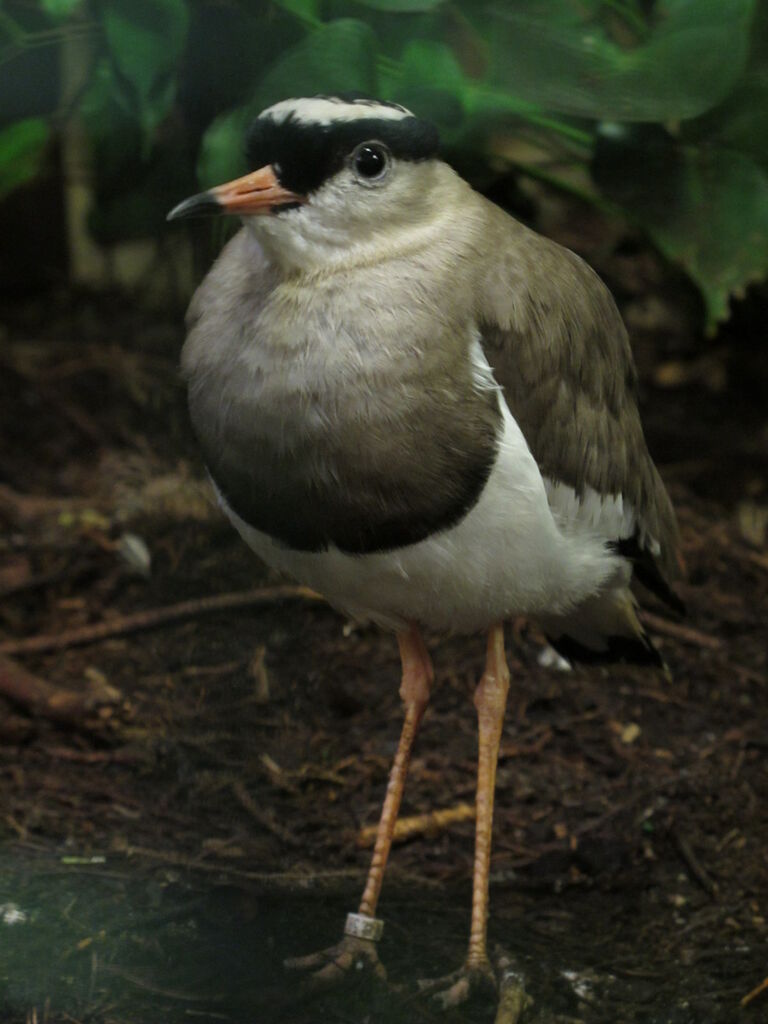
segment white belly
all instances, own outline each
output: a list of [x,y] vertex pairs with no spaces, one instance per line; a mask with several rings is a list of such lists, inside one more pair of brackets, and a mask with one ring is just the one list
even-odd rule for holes
[[318,553],[289,550],[247,524],[221,499],[225,511],[246,542],[267,564],[284,571],[323,594],[330,603],[359,619],[369,619],[394,630],[409,622],[444,631],[473,632],[518,614],[564,616],[582,602],[625,576],[625,563],[606,550],[604,539],[592,532],[561,530],[553,517],[540,471],[514,418],[501,398],[505,428],[494,467],[477,503],[458,524],[420,542],[388,552],[351,555],[332,548]]

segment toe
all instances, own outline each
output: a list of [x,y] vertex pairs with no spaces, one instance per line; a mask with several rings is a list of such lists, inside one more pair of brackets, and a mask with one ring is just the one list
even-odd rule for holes
[[288,969],[310,972],[306,984],[312,988],[336,985],[342,982],[351,969],[360,970],[368,969],[378,980],[386,981],[386,972],[378,957],[375,943],[355,937],[345,936],[341,942],[330,948],[304,956],[289,958],[284,961],[284,966]]
[[448,989],[461,977],[462,972],[458,970],[446,975],[438,978],[422,979],[417,979],[418,992],[423,995],[430,995],[434,993]]
[[420,992],[431,997],[444,1010],[452,1009],[476,997],[499,1001],[495,1024],[521,1024],[526,1009],[532,1002],[525,991],[522,975],[516,968],[512,959],[502,952],[498,955],[495,969],[487,959],[471,959],[459,970],[440,979],[418,982]]
[[313,970],[320,968],[327,964],[331,953],[327,949],[303,956],[286,958],[283,962],[283,966],[287,969],[304,971]]
[[458,1006],[466,1002],[469,997],[471,989],[470,979],[465,973],[455,981],[449,988],[434,995],[434,1000],[439,1003],[443,1010],[447,1010]]
[[309,987],[313,989],[333,986],[337,985],[344,979],[351,964],[351,956],[343,953],[334,959],[329,960],[327,953],[323,966],[312,974],[308,981]]

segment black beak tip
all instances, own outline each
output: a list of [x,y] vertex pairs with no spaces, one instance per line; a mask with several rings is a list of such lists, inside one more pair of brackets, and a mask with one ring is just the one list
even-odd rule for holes
[[203,192],[184,200],[175,206],[167,215],[166,220],[170,221],[187,217],[200,216],[220,215],[223,211],[221,204],[212,192]]

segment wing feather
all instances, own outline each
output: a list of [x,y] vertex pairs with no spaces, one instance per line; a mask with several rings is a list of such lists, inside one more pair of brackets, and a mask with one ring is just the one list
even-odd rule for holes
[[678,531],[671,502],[646,446],[637,404],[637,376],[627,333],[611,294],[595,272],[573,252],[533,233],[493,206],[489,215],[494,225],[498,257],[480,296],[478,315],[484,353],[547,483],[552,507],[564,520],[587,519],[605,534],[607,544],[624,542],[622,553],[636,562],[638,578],[667,601],[670,592],[661,575],[676,576]]

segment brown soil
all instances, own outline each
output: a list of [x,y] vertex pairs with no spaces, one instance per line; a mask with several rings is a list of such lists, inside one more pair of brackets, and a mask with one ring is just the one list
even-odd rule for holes
[[[151,318],[126,303],[65,296],[7,306],[0,359],[0,642],[59,633],[113,618],[117,636],[46,653],[5,653],[39,681],[86,699],[69,714],[31,713],[21,671],[14,700],[0,698],[0,815],[5,867],[0,906],[38,900],[51,930],[21,958],[0,951],[0,1020],[143,1022],[187,1020],[375,1022],[446,1019],[412,992],[418,977],[448,971],[459,963],[467,925],[472,849],[471,821],[419,832],[393,852],[380,910],[388,925],[381,951],[399,993],[361,984],[307,1000],[281,966],[282,956],[336,941],[344,911],[353,909],[369,854],[355,843],[358,831],[376,820],[400,721],[397,646],[375,630],[351,628],[325,605],[298,598],[198,614],[141,633],[120,633],[121,617],[134,612],[279,582],[250,555],[219,515],[205,489],[176,374],[180,321]],[[673,677],[625,667],[557,672],[538,666],[541,639],[531,624],[516,622],[511,652],[513,690],[499,768],[493,864],[491,938],[517,959],[535,1003],[529,1019],[552,1021],[719,1024],[768,1020],[768,990],[740,1004],[768,973],[767,646],[768,367],[758,325],[764,322],[765,299],[754,295],[717,343],[695,338],[680,290],[646,252],[616,249],[604,267],[633,327],[649,440],[679,511],[688,577],[678,590],[689,608],[683,623],[658,608],[655,634]],[[469,694],[482,666],[482,639],[430,639],[439,682],[414,757],[403,810],[408,816],[473,800],[475,725]],[[493,1008],[483,1003],[448,1020],[491,1021]],[[67,900],[42,888],[43,877],[69,887]],[[139,574],[142,546],[124,535],[138,537],[151,555],[149,575]]]

